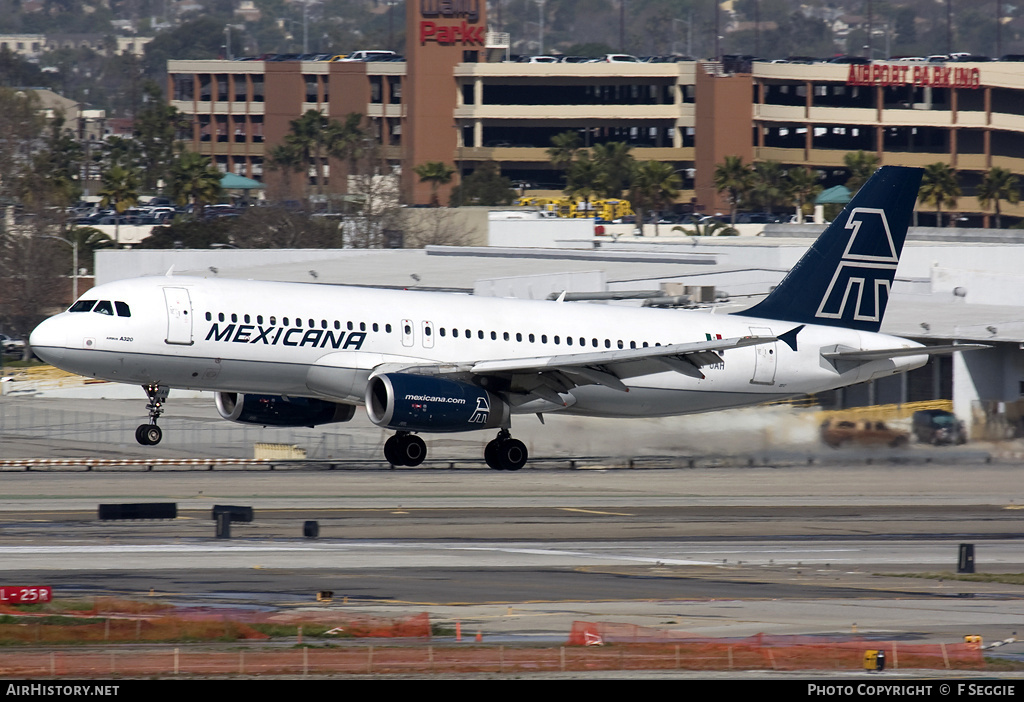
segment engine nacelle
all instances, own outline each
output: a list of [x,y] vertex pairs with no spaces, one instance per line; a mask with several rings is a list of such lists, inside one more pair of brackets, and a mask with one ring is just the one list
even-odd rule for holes
[[215,396],[217,409],[222,418],[239,423],[286,427],[311,427],[323,424],[349,421],[354,415],[356,406],[336,403],[314,398],[291,397],[217,392]]
[[456,432],[507,426],[510,412],[508,405],[497,396],[473,384],[430,376],[396,373],[390,373],[372,377],[367,385],[365,400],[368,416],[374,424],[390,429],[414,431],[443,432]]

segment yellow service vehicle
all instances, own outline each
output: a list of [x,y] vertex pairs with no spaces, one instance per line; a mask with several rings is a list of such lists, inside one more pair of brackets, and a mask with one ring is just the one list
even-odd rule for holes
[[519,197],[514,203],[518,206],[527,206],[538,207],[545,211],[555,213],[558,217],[569,218],[593,218],[610,222],[625,216],[630,216],[634,214],[629,201],[624,199],[613,198],[584,201],[565,197],[559,198],[531,197]]

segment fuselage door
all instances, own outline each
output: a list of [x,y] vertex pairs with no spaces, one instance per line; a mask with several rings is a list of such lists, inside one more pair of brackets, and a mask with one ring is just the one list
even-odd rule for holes
[[[755,362],[753,376],[750,381],[751,384],[774,385],[777,363],[775,341],[754,346],[755,356]],[[769,328],[755,327],[750,327],[751,334],[755,336],[772,336],[772,332]]]
[[422,321],[422,344],[424,348],[433,348],[434,344],[434,331],[432,322],[428,321]]
[[169,344],[191,345],[193,341],[192,336],[192,311],[190,297],[187,289],[175,287],[163,287],[167,310],[168,326],[165,342]]
[[404,318],[401,322],[402,345],[406,347],[411,347],[414,343],[414,326],[412,321]]

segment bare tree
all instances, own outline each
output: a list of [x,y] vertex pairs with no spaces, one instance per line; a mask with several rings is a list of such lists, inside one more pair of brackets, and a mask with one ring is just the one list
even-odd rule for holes
[[422,248],[433,245],[464,246],[474,243],[477,235],[477,228],[469,223],[463,208],[419,208],[406,211],[403,218],[404,248]]
[[70,249],[59,242],[56,237],[64,214],[52,208],[38,208],[32,211],[23,212],[0,230],[0,324],[9,335],[26,338],[33,328],[46,317],[70,303],[70,286],[67,274],[70,269]]
[[349,173],[345,203],[344,246],[350,248],[382,248],[390,245],[388,233],[398,228],[400,211],[400,178],[398,172],[388,164],[375,142],[366,141],[349,160]]
[[43,147],[42,138],[44,124],[38,102],[33,94],[0,87],[0,198],[7,199],[18,195],[25,175],[30,171],[35,153]]
[[311,216],[308,211],[276,206],[250,208],[231,224],[229,235],[232,244],[241,248],[333,248],[341,245],[339,222],[335,219]]

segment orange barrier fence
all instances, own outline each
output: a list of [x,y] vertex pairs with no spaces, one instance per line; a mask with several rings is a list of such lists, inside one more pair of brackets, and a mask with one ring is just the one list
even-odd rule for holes
[[[364,617],[337,610],[270,612],[239,608],[175,608],[97,601],[89,612],[79,611],[76,616],[35,613],[0,617],[0,643],[8,644],[0,658],[0,677],[60,677],[262,675],[507,673],[615,670],[862,670],[866,650],[883,651],[887,669],[982,670],[985,663],[977,644],[914,644],[849,637],[787,636],[760,635],[743,638],[713,639],[678,632],[616,623],[574,622],[566,645],[490,645],[433,641],[428,613],[395,619]],[[265,644],[264,640],[298,637],[299,645],[288,648]],[[404,643],[364,642],[357,639],[392,637]],[[237,642],[229,652],[212,642]],[[73,648],[55,648],[63,644],[78,644]],[[128,647],[109,644],[137,643]]]
[[[864,648],[888,648],[875,642],[849,643],[845,645],[818,645],[757,647],[738,644],[628,644],[602,647],[442,645],[393,646],[361,645],[321,648],[266,649],[262,648],[225,651],[195,651],[169,647],[161,650],[113,649],[99,651],[5,652],[0,661],[0,677],[30,678],[67,676],[72,678],[154,676],[275,675],[513,673],[577,671],[658,670],[859,670]],[[899,652],[899,668],[978,670],[983,667],[980,651],[968,656],[951,651],[962,646],[946,646],[948,657],[937,654],[941,646],[902,646],[887,651],[887,657]],[[921,652],[931,647],[933,654]]]
[[582,646],[625,645],[663,647],[673,644],[681,668],[714,670],[740,668],[797,670],[806,669],[862,669],[864,651],[869,650],[884,651],[887,668],[954,669],[978,669],[985,665],[979,646],[965,643],[951,644],[908,644],[903,642],[868,640],[857,637],[783,636],[759,634],[752,637],[729,639],[699,637],[676,631],[652,629],[628,624],[583,622],[577,621],[573,625],[568,644]]

